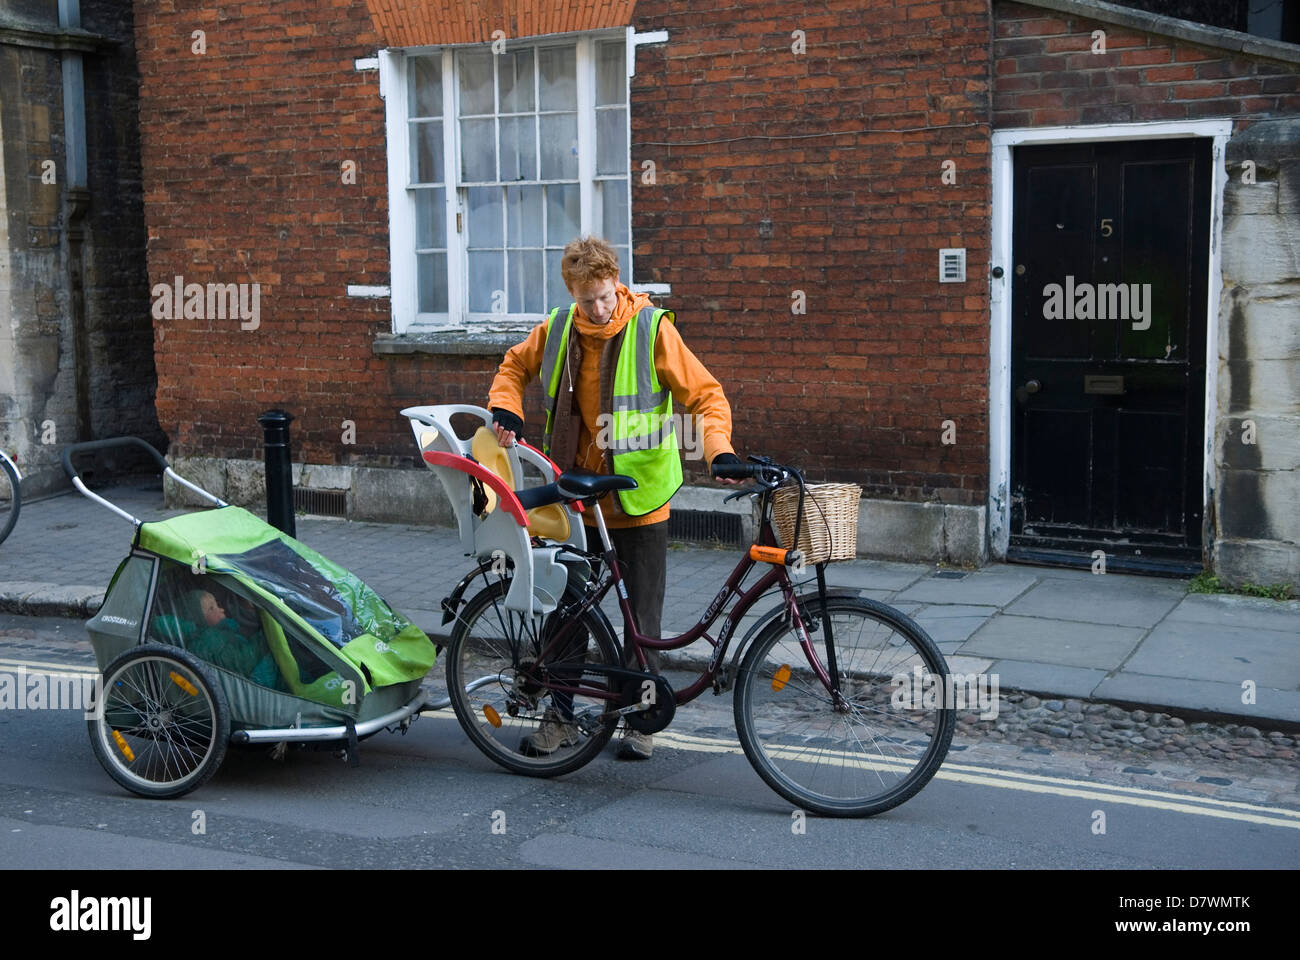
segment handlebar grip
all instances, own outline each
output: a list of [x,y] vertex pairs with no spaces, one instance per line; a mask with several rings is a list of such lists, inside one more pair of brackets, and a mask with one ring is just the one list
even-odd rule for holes
[[79,479],[79,475],[72,463],[72,455],[108,448],[127,446],[139,447],[150,454],[158,465],[165,471],[168,465],[162,454],[146,441],[137,437],[125,436],[116,438],[83,442],[71,444],[63,448],[61,458],[65,471],[71,479]]
[[714,463],[712,467],[712,475],[717,478],[724,479],[749,479],[757,476],[762,468],[761,465],[740,463],[732,464],[728,463],[722,464]]

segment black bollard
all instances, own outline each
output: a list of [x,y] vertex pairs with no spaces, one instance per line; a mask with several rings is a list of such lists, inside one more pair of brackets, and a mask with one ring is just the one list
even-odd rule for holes
[[290,413],[280,410],[270,410],[257,417],[264,433],[267,507],[268,523],[292,537],[296,536],[293,496],[289,425],[294,418]]

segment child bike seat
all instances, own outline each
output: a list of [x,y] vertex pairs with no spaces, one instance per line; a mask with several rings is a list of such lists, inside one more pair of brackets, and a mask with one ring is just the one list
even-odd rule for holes
[[[401,411],[409,420],[424,463],[436,475],[455,516],[463,552],[482,561],[504,559],[513,564],[504,606],[511,611],[543,616],[556,608],[570,578],[570,567],[584,564],[578,552],[586,548],[586,533],[579,516],[581,501],[569,496],[546,500],[535,498],[536,486],[518,490],[525,466],[538,471],[544,483],[560,477],[561,470],[541,452],[521,441],[503,450],[491,429],[492,412],[466,403],[410,407]],[[453,426],[452,417],[470,417],[475,423],[462,431]]]

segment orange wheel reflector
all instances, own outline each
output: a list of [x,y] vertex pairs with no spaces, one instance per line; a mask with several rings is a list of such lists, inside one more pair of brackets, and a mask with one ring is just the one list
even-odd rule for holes
[[782,665],[775,673],[771,682],[771,686],[774,691],[781,691],[787,683],[791,675],[791,668],[787,665]]
[[497,711],[490,705],[484,705],[482,711],[488,722],[495,728],[501,728],[501,718]]
[[186,679],[175,671],[171,671],[169,674],[170,679],[185,692],[192,696],[197,695],[197,688]]
[[122,754],[124,755],[128,762],[133,762],[134,758],[133,752],[125,740],[118,731],[113,730],[112,735],[116,745]]

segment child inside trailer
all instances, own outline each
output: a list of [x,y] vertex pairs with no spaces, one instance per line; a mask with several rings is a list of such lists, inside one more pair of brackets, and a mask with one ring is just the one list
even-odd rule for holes
[[259,685],[282,691],[288,690],[261,629],[259,616],[251,604],[217,584],[209,576],[203,588],[189,585],[200,578],[184,576],[185,584],[176,583],[172,591],[161,585],[155,615],[151,624],[154,637],[184,648],[206,662],[252,680]]

